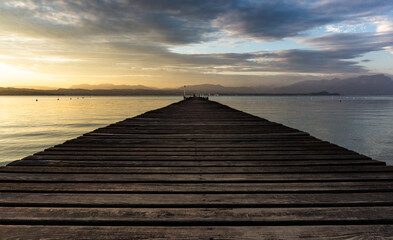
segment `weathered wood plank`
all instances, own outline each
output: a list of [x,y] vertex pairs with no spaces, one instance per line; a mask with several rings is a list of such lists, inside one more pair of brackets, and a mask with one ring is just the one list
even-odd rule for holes
[[150,160],[165,161],[205,161],[209,160],[214,161],[248,161],[252,160],[257,161],[292,161],[296,160],[300,161],[317,160],[364,160],[368,160],[369,158],[363,155],[350,153],[346,154],[328,155],[317,155],[319,154],[311,155],[292,155],[278,154],[250,156],[234,156],[228,155],[206,156],[201,155],[187,156],[180,156],[174,155],[170,156],[154,155],[149,156],[117,155],[103,155],[99,154],[93,155],[42,155],[36,154],[38,155],[29,156],[23,159],[30,160],[82,160],[86,161],[90,160],[95,161],[99,160],[102,161],[116,161],[114,160],[123,161],[146,161]]
[[356,166],[358,165],[345,166],[345,165],[338,168],[337,166],[300,166],[296,167],[292,166],[278,166],[274,167],[254,166],[250,167],[240,166],[231,166],[215,167],[207,166],[203,167],[197,166],[182,167],[178,166],[166,167],[106,167],[103,166],[99,167],[68,167],[46,166],[16,166],[0,167],[0,172],[19,173],[95,173],[112,174],[123,173],[127,174],[138,173],[216,173],[230,174],[243,173],[291,173],[339,173],[346,172],[344,173],[359,172],[393,172],[393,166],[371,165],[364,165]]
[[320,154],[327,155],[353,155],[360,156],[356,153],[352,153],[347,150],[316,150],[282,151],[274,151],[270,150],[260,151],[245,151],[241,152],[231,151],[216,151],[206,152],[208,151],[199,152],[196,148],[192,151],[161,152],[151,151],[144,151],[140,152],[128,151],[85,151],[81,150],[67,151],[53,149],[49,151],[44,151],[34,154],[37,155],[71,155],[69,156],[78,155],[82,155],[86,156],[91,155],[96,155],[123,156],[196,156],[194,155],[201,156],[255,156],[278,155],[316,155]]
[[28,221],[32,224],[44,224],[49,221],[60,222],[63,224],[94,225],[106,225],[111,222],[124,225],[141,225],[145,224],[168,225],[184,225],[197,224],[212,225],[216,224],[223,225],[234,225],[247,224],[252,225],[256,224],[261,225],[291,225],[300,224],[304,225],[323,224],[333,224],[339,222],[345,222],[353,224],[370,223],[389,223],[393,222],[393,207],[358,207],[294,208],[183,208],[74,208],[22,207],[0,207],[0,224],[9,223],[15,223]]
[[103,143],[99,143],[77,142],[76,141],[81,139],[75,139],[73,140],[69,140],[62,144],[54,146],[57,147],[94,147],[99,148],[103,147],[116,148],[156,148],[160,149],[165,148],[179,149],[188,148],[193,148],[197,147],[202,149],[221,148],[229,148],[233,149],[242,148],[255,148],[282,147],[282,148],[289,147],[328,147],[332,146],[342,148],[336,145],[332,144],[328,142],[315,140],[308,142],[297,141],[290,143],[270,141],[272,142],[266,142],[242,141],[230,143],[218,143],[214,145],[204,142],[184,142],[181,144],[172,144],[167,142],[155,143],[144,142],[126,143],[118,143],[115,145]]
[[135,138],[107,138],[103,137],[99,138],[87,137],[79,137],[75,139],[71,140],[66,143],[102,144],[153,144],[155,145],[160,144],[165,147],[166,146],[184,144],[209,144],[211,147],[213,143],[218,145],[227,144],[234,144],[232,145],[241,144],[273,144],[271,143],[280,144],[307,144],[320,143],[320,141],[315,139],[307,138],[298,138],[292,137],[280,138],[274,137],[276,138],[267,138],[263,139],[261,138],[256,139],[254,138],[244,139],[240,138],[236,139],[200,139],[191,137],[189,138],[169,139],[169,138],[162,142],[162,139],[148,138],[139,139]]
[[170,146],[164,147],[145,147],[124,145],[120,146],[104,145],[105,144],[97,145],[85,145],[81,144],[76,146],[68,146],[71,144],[65,144],[46,149],[45,151],[91,151],[102,152],[106,151],[129,152],[177,152],[188,152],[192,151],[205,152],[227,152],[225,151],[241,152],[245,151],[256,152],[272,151],[276,150],[285,151],[292,151],[313,150],[315,149],[325,151],[351,151],[344,148],[336,147],[327,145],[323,146],[276,146],[266,147],[262,146],[258,147],[221,147],[223,148],[215,147],[208,148],[196,146],[192,147],[184,147],[180,146],[176,147]]
[[97,167],[104,166],[116,167],[139,166],[162,166],[166,167],[175,166],[213,166],[217,167],[228,166],[264,166],[268,167],[279,166],[338,166],[365,165],[385,165],[385,163],[380,161],[363,159],[359,160],[346,159],[332,160],[293,160],[289,161],[273,160],[244,160],[240,161],[208,160],[200,161],[202,160],[193,161],[189,160],[185,161],[179,160],[163,160],[159,161],[155,160],[127,160],[119,161],[113,160],[105,161],[96,159],[88,160],[76,160],[78,159],[70,160],[42,160],[30,158],[24,160],[14,161],[8,165],[13,166],[72,166],[89,167],[93,166]]
[[34,226],[22,225],[18,226],[6,225],[0,225],[0,235],[9,237],[11,239],[24,239],[27,235],[31,239],[42,239],[42,235],[50,239],[152,239],[156,240],[169,239],[188,239],[192,240],[209,239],[222,239],[235,240],[242,239],[246,240],[257,239],[347,239],[355,239],[359,238],[368,239],[390,239],[393,234],[393,228],[389,225],[380,224],[382,225],[348,225],[344,226],[340,225],[318,226],[213,226],[129,226]]
[[351,181],[349,182],[303,182],[299,183],[295,182],[277,183],[209,183],[138,183],[84,183],[80,182],[64,183],[58,183],[48,182],[42,183],[38,182],[32,183],[26,183],[4,182],[0,184],[0,191],[27,192],[71,192],[131,193],[223,193],[231,194],[245,193],[249,194],[256,193],[316,193],[341,192],[345,193],[352,192],[393,192],[393,181]]
[[263,174],[257,173],[253,174],[247,173],[230,174],[222,173],[215,173],[211,174],[201,173],[193,174],[195,173],[185,174],[181,173],[177,174],[171,173],[166,174],[164,173],[151,173],[145,174],[141,173],[127,174],[121,173],[113,174],[91,173],[88,174],[84,173],[66,173],[56,173],[52,174],[46,173],[14,173],[0,172],[0,182],[28,182],[32,181],[41,182],[174,182],[178,181],[203,182],[282,182],[299,181],[304,182],[309,181],[313,182],[322,181],[362,181],[393,180],[393,172],[388,172],[336,173],[297,173]]
[[169,129],[157,130],[133,130],[123,129],[101,128],[103,129],[94,130],[90,135],[99,134],[97,135],[104,134],[119,134],[123,135],[126,134],[150,135],[154,134],[159,135],[167,134],[168,135],[174,135],[174,134],[178,135],[180,131],[183,134],[208,134],[231,135],[241,135],[248,134],[246,135],[253,134],[251,135],[261,134],[265,135],[270,134],[274,135],[282,133],[299,133],[295,130],[285,129],[275,129],[263,130],[243,129],[233,130],[235,129],[221,130],[199,130],[195,129],[191,130],[173,129],[174,130]]
[[0,206],[35,206],[58,207],[74,206],[85,207],[180,207],[281,207],[307,207],[368,206],[393,206],[393,192],[353,193],[328,193],[302,194],[298,193],[274,194],[262,194],[258,193],[250,194],[182,194],[175,193],[171,194],[109,194],[87,193],[28,193],[0,192]]
[[215,140],[228,139],[240,139],[244,140],[249,139],[278,139],[293,138],[297,137],[300,139],[308,139],[308,134],[303,132],[295,132],[273,133],[266,133],[244,134],[241,133],[237,134],[184,134],[153,134],[155,133],[148,134],[114,133],[97,133],[91,132],[83,135],[84,137],[92,139],[108,139],[112,138],[121,139],[131,139],[135,138],[140,139],[149,139],[153,138],[157,140],[160,139],[186,139],[190,138],[199,139]]
[[209,150],[210,149],[219,148],[242,149],[262,149],[272,147],[276,148],[297,147],[311,147],[320,148],[333,146],[338,147],[336,145],[326,142],[321,141],[301,142],[296,141],[291,143],[279,142],[272,141],[260,143],[252,141],[242,141],[230,143],[217,143],[213,145],[205,142],[193,142],[185,141],[180,144],[177,142],[172,144],[168,142],[155,143],[151,143],[144,141],[135,142],[131,143],[119,143],[113,144],[104,142],[100,143],[80,142],[78,138],[74,140],[70,140],[60,145],[56,145],[55,147],[82,147],[90,148],[88,147],[99,148],[137,148],[141,149],[145,148],[150,149],[166,149],[164,148],[177,149],[190,148],[194,149],[196,148]]

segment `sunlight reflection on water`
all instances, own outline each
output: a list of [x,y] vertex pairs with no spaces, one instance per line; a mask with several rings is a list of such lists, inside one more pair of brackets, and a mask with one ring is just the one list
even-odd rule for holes
[[83,98],[71,97],[60,97],[44,96],[34,97],[36,96],[0,96],[0,165],[26,156],[63,142],[69,139],[77,137],[85,133],[120,120],[138,115],[147,111],[165,106],[181,99],[180,97],[87,97]]

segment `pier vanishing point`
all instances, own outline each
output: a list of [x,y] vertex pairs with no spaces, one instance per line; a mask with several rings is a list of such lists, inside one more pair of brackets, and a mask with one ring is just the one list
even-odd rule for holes
[[378,239],[393,238],[393,168],[368,157],[311,136],[307,133],[242,112],[216,102],[200,98],[190,98],[96,130],[0,168],[0,239],[210,239],[346,239],[351,238]]

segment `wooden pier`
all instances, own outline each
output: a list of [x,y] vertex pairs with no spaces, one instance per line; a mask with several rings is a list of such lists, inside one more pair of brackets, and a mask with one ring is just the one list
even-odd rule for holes
[[393,238],[393,168],[384,163],[311,136],[304,132],[239,111],[218,103],[199,98],[191,98],[99,129],[0,168],[0,239],[34,238],[67,239],[293,239],[301,238],[330,239],[364,238],[368,239]]

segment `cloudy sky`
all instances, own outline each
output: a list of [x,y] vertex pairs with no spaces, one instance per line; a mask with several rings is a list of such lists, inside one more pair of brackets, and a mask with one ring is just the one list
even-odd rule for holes
[[210,83],[234,86],[279,85],[301,80],[341,77],[378,73],[393,74],[393,0],[322,0],[318,1],[300,0],[277,1],[247,0],[94,0],[84,1],[62,0],[0,0],[0,86],[36,86],[67,87],[77,84],[98,84],[105,83],[170,87],[188,84]]

